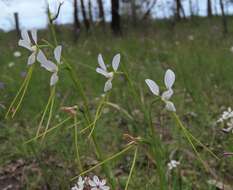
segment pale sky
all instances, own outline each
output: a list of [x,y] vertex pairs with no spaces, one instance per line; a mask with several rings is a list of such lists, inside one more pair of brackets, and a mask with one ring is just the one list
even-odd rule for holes
[[[20,27],[28,29],[35,28],[42,28],[46,27],[47,23],[46,10],[46,4],[47,0],[11,0],[9,4],[4,3],[3,4],[4,0],[0,0],[0,9],[1,7],[0,15],[0,29],[8,31],[14,28],[14,24],[13,15],[14,11],[19,13]],[[171,16],[172,12],[171,10],[173,5],[173,0],[158,0],[157,4],[153,10],[153,17],[160,18],[167,17]],[[72,23],[73,19],[72,11],[72,0],[64,0],[64,3],[62,7],[60,16],[57,20],[58,23]],[[194,0],[192,2],[199,1],[199,15],[205,16],[206,12],[206,0]],[[104,4],[107,20],[110,20],[110,0],[104,0]],[[58,5],[58,0],[49,0],[50,7],[54,13]],[[183,5],[185,9],[186,14],[189,15],[189,5],[188,0],[183,0]],[[220,12],[219,5],[219,0],[214,0],[217,6],[212,8],[218,12]],[[97,10],[96,0],[92,0],[93,4],[93,9]],[[228,12],[233,14],[233,6],[228,7]],[[94,15],[96,12],[94,10]],[[196,9],[196,7],[193,8]]]

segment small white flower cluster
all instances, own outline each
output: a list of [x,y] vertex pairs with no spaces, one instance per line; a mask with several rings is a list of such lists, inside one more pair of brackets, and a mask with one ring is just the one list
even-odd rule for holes
[[223,112],[221,116],[217,121],[217,123],[226,123],[226,124],[228,128],[224,128],[223,130],[224,132],[228,132],[232,131],[233,133],[233,109],[232,111],[231,107],[227,107],[229,108]]
[[159,87],[154,81],[150,79],[146,79],[145,81],[149,88],[153,94],[160,97],[163,102],[165,102],[165,108],[169,111],[176,112],[176,109],[173,103],[173,102],[170,101],[171,96],[172,98],[173,92],[172,87],[175,81],[175,74],[172,70],[168,69],[165,74],[164,78],[164,82],[166,87],[166,91],[162,93],[161,97]]
[[180,165],[180,162],[179,162],[175,160],[171,160],[167,165],[168,165],[168,169],[171,170],[175,168],[179,165]]
[[[18,45],[27,49],[32,53],[29,57],[28,60],[27,64],[30,65],[34,64],[36,61],[36,60],[42,65],[40,66],[44,68],[48,71],[52,73],[52,75],[50,79],[50,86],[52,86],[56,84],[58,80],[58,65],[61,64],[62,64],[61,59],[62,46],[57,46],[54,50],[54,57],[56,61],[57,64],[54,63],[46,58],[45,54],[38,48],[37,39],[37,31],[35,30],[31,30],[30,33],[28,31],[24,30],[23,30],[21,34],[22,39],[19,40]],[[32,41],[29,35],[31,34],[32,38]]]
[[104,88],[104,92],[106,92],[112,89],[112,82],[114,75],[117,71],[120,63],[120,54],[118,54],[113,57],[112,64],[113,71],[109,72],[108,73],[107,67],[104,62],[103,59],[102,55],[100,53],[98,57],[98,61],[100,68],[99,66],[96,70],[96,72],[106,77],[107,78],[107,82],[105,84]]
[[99,176],[93,176],[93,178],[92,179],[88,177],[85,177],[84,179],[80,176],[77,183],[70,189],[73,190],[109,190],[110,188],[110,187],[106,185],[106,181],[105,179],[101,180],[97,177]]

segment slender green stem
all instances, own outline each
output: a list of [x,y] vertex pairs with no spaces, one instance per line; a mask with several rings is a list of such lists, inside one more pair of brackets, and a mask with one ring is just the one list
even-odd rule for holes
[[[47,134],[57,128],[63,125],[63,124],[71,119],[71,117],[69,117],[67,118],[58,124],[53,127],[52,127],[45,132]],[[44,133],[40,134],[39,135],[32,138],[26,141],[24,144],[26,144],[38,139],[39,138],[45,135]]]
[[78,125],[77,118],[78,117],[74,116],[74,126],[75,124],[74,129],[74,138],[75,144],[76,158],[78,163],[78,167],[81,173],[83,170],[83,169],[80,157],[78,143]]
[[42,141],[43,141],[45,137],[50,124],[52,118],[53,108],[55,100],[55,87],[53,87],[52,90],[51,94],[52,93],[51,105],[50,106],[49,114],[45,130],[44,135],[42,137]]
[[96,123],[98,119],[101,115],[102,109],[103,111],[103,106],[106,98],[104,96],[101,100],[99,105],[96,111],[95,117],[93,122],[93,126],[89,135],[88,136],[89,139],[91,137],[93,132],[94,132],[96,124]]
[[220,158],[211,151],[207,146],[200,142],[200,140],[199,140],[190,133],[182,123],[176,113],[173,113],[174,116],[176,121],[177,121],[178,125],[182,128],[182,130],[186,132],[186,133],[190,138],[191,139],[192,139],[201,146],[214,157],[218,160],[220,160]]
[[29,70],[29,75],[26,83],[25,86],[24,90],[22,91],[22,95],[14,111],[13,110],[12,119],[14,117],[22,102],[28,88],[29,84],[32,74],[32,69]]
[[84,171],[77,176],[74,177],[70,180],[72,181],[78,178],[78,177],[90,172],[100,166],[120,156],[131,149],[131,148],[135,146],[131,144],[131,145],[128,146],[122,150],[115,154],[111,156],[99,163],[92,167],[87,170]]
[[125,190],[128,190],[128,188],[132,175],[133,171],[135,167],[137,157],[138,153],[138,147],[136,147],[135,150],[133,159],[132,164],[129,175],[127,181],[125,188]]
[[[5,119],[7,119],[9,114],[18,98],[22,91],[25,91],[25,89],[27,85],[28,84],[32,74],[33,68],[33,67],[32,65],[29,69],[29,70],[26,77],[25,78],[16,95],[10,105],[6,114],[5,115]],[[22,99],[23,99],[22,95],[21,98]],[[22,100],[21,101],[22,103]]]
[[178,125],[182,130],[183,131],[185,136],[192,147],[199,160],[203,165],[207,171],[209,171],[209,167],[207,165],[201,157],[195,146],[192,141],[188,133],[187,132],[187,131],[180,120],[176,114],[177,113],[173,113],[173,114]]
[[48,101],[46,105],[43,113],[37,130],[36,136],[39,136],[42,126],[42,125],[44,121],[44,117],[45,119],[46,114],[51,102],[52,98],[52,94],[51,92],[48,100]]

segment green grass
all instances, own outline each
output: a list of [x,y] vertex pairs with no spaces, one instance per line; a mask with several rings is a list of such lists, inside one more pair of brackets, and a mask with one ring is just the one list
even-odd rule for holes
[[[191,22],[178,23],[174,28],[169,22],[161,22],[150,24],[134,29],[125,27],[124,37],[115,38],[109,32],[93,31],[88,36],[83,32],[78,41],[74,43],[71,31],[67,28],[60,27],[58,37],[64,48],[64,55],[75,68],[90,102],[90,108],[93,116],[98,105],[97,99],[103,92],[104,78],[95,72],[97,65],[97,54],[102,53],[106,63],[111,63],[111,58],[117,53],[121,53],[122,59],[120,69],[127,68],[142,101],[149,102],[153,98],[144,81],[148,77],[163,85],[163,76],[166,69],[170,68],[174,70],[177,76],[173,100],[177,108],[177,113],[191,133],[221,158],[222,152],[233,152],[233,134],[222,134],[220,126],[214,126],[224,107],[232,106],[233,78],[233,53],[229,50],[233,44],[233,27],[227,36],[222,37],[220,20],[215,18],[211,20],[202,19]],[[19,73],[28,69],[26,65],[28,53],[17,46],[17,39],[14,33],[4,34],[0,33],[0,62],[1,66],[0,81],[5,83],[5,88],[0,91],[0,166],[5,167],[16,160],[23,159],[28,168],[24,174],[24,179],[21,184],[23,189],[42,189],[48,186],[52,189],[69,189],[70,179],[78,174],[73,141],[73,129],[67,126],[73,122],[63,126],[47,135],[44,143],[35,142],[24,145],[24,142],[35,136],[41,113],[49,96],[49,80],[50,74],[42,69],[37,65],[21,108],[13,120],[4,120],[4,114],[23,80]],[[174,158],[181,161],[180,169],[175,171],[169,180],[172,189],[216,189],[206,183],[210,179],[215,179],[233,187],[233,158],[231,157],[217,161],[204,151],[201,147],[197,147],[204,160],[210,165],[211,173],[206,172],[203,166],[195,156],[190,145],[177,128],[171,115],[163,109],[163,105],[155,104],[152,114],[153,125],[161,136],[164,153],[163,163],[169,162],[170,156],[174,151]],[[105,112],[97,122],[96,131],[97,140],[104,152],[105,157],[119,151],[127,143],[121,136],[125,133],[143,136],[148,132],[148,126],[137,102],[134,98],[125,78],[117,77],[113,82],[113,89],[111,93],[110,101],[127,110],[134,119],[132,120],[122,113],[111,107],[106,107]],[[148,190],[159,189],[157,171],[155,166],[140,148],[139,154],[129,187],[129,189]],[[80,96],[71,80],[67,71],[63,70],[60,75],[55,102],[55,111],[51,126],[57,125],[59,118],[63,119],[68,116],[60,110],[60,106],[68,106],[78,104],[81,108],[83,103]],[[113,161],[111,165],[121,188],[123,189],[127,179],[133,157],[133,151]],[[81,135],[79,142],[82,161],[86,170],[97,162],[92,146],[85,135]],[[39,31],[39,39],[50,39],[47,31]],[[20,58],[14,58],[13,53],[16,49],[23,53]],[[104,173],[99,168],[94,172],[104,178]],[[15,62],[15,66],[8,68],[8,62]],[[233,26],[233,20],[229,17],[229,27]],[[194,35],[194,41],[188,40],[190,35]],[[83,116],[80,112],[78,118]],[[37,172],[32,172],[35,167]]]

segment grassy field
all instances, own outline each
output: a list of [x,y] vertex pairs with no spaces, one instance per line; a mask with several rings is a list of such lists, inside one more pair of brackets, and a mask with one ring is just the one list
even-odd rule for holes
[[[180,164],[178,168],[166,173],[168,184],[167,189],[195,189],[212,190],[216,189],[216,185],[211,184],[207,181],[212,180],[225,184],[225,189],[230,190],[233,186],[233,157],[224,157],[223,152],[233,152],[233,133],[223,133],[220,125],[216,123],[222,112],[232,106],[233,78],[233,54],[230,50],[233,45],[233,20],[229,17],[229,34],[223,38],[220,20],[216,19],[209,20],[205,19],[196,20],[192,22],[186,21],[173,26],[168,22],[160,22],[148,25],[135,29],[125,27],[123,37],[113,37],[109,32],[93,31],[87,36],[84,32],[78,41],[74,42],[71,29],[62,27],[57,30],[58,40],[63,46],[64,55],[69,63],[75,68],[74,72],[78,74],[88,100],[90,113],[94,117],[103,89],[105,79],[94,71],[98,65],[97,56],[101,52],[106,62],[110,63],[113,56],[117,53],[121,54],[121,60],[120,71],[127,70],[135,90],[142,105],[150,102],[154,98],[144,82],[147,77],[154,80],[163,87],[163,77],[166,69],[171,68],[176,74],[173,99],[178,114],[187,129],[221,159],[217,160],[196,143],[196,147],[202,158],[209,166],[208,171],[203,165],[193,151],[191,146],[177,126],[171,113],[165,110],[163,104],[154,104],[151,112],[153,125],[162,143],[163,155],[162,161],[164,168],[171,159],[179,160]],[[43,142],[35,141],[25,144],[25,142],[35,136],[42,112],[47,102],[50,92],[49,81],[50,73],[43,70],[36,64],[29,87],[19,111],[13,119],[4,119],[5,113],[21,84],[27,68],[27,62],[28,52],[17,46],[18,39],[14,33],[0,33],[0,147],[0,189],[6,188],[9,184],[13,185],[8,189],[69,189],[73,183],[69,180],[79,173],[76,159],[74,139],[74,131],[70,121],[47,135]],[[109,100],[115,107],[105,106],[102,114],[97,123],[95,133],[98,144],[103,149],[104,159],[120,150],[129,142],[123,138],[123,134],[129,134],[135,137],[139,136],[144,137],[148,132],[148,126],[143,113],[125,76],[117,76],[113,82],[113,87]],[[129,189],[146,190],[159,190],[158,165],[151,156],[146,146],[142,146],[139,151]],[[60,79],[56,89],[55,106],[50,128],[69,116],[59,109],[63,106],[79,105],[82,109],[83,102],[70,77],[70,75],[64,68],[59,75]],[[111,169],[117,179],[118,189],[124,189],[133,158],[132,150],[110,162]],[[95,155],[93,147],[88,138],[88,133],[79,136],[79,150],[83,166],[86,170],[99,162]],[[101,177],[106,177],[101,167],[98,167],[87,175],[96,174]],[[51,39],[47,31],[38,31],[39,39]],[[20,51],[23,55],[17,58],[12,55],[16,51]],[[81,111],[77,117],[79,122],[84,119]],[[80,123],[80,128],[84,128],[85,124]]]

